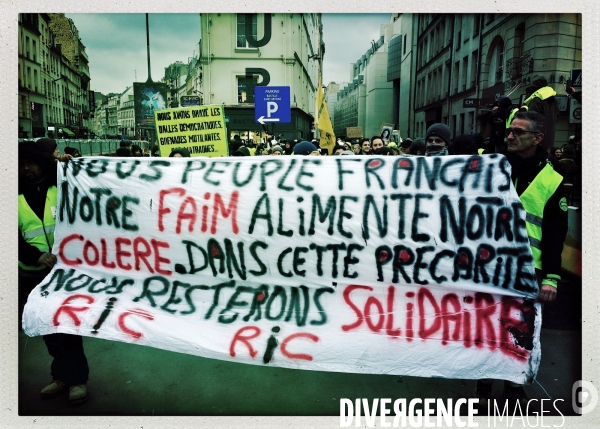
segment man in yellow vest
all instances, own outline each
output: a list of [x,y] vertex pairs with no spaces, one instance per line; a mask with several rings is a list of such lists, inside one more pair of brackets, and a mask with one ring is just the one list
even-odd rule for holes
[[[19,294],[24,303],[31,292],[44,279],[58,260],[52,252],[57,203],[56,164],[48,155],[41,151],[35,141],[19,143],[19,177],[18,214]],[[81,336],[58,333],[42,337],[52,358],[51,370],[52,382],[41,391],[41,398],[46,399],[58,396],[68,391],[71,404],[83,403],[87,398],[88,363],[85,355]]]
[[[561,255],[568,228],[568,207],[563,186],[563,178],[552,165],[542,144],[545,137],[545,119],[543,115],[534,111],[516,112],[507,130],[507,156],[512,168],[511,178],[526,212],[526,226],[538,281],[540,285],[539,302],[553,302],[557,295],[557,284],[561,279]],[[505,381],[504,398],[512,402],[518,401],[523,408],[528,399],[521,385]],[[477,384],[477,396],[482,404],[491,397],[492,380],[479,380]]]
[[549,86],[547,80],[542,76],[535,76],[531,82],[531,85],[526,88],[525,92],[526,97],[523,108],[530,111],[534,111],[543,115],[545,119],[545,132],[543,140],[540,145],[545,149],[553,147],[555,142],[555,129],[558,118],[559,109],[555,90]]

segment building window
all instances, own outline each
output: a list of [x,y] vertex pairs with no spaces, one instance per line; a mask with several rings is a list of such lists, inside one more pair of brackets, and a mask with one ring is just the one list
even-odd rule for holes
[[[247,78],[244,76],[239,76],[237,77],[238,85],[238,103],[246,103],[248,98],[247,95]],[[254,86],[256,86],[258,82],[258,76],[253,76]]]
[[456,61],[454,65],[454,72],[452,78],[453,84],[454,94],[458,93],[459,89],[459,70],[460,65],[459,61]]
[[[247,48],[252,48],[247,41],[245,28],[246,18],[246,14],[237,14],[237,23],[236,30],[237,28],[236,36],[236,48],[246,49]],[[257,32],[257,14],[251,14],[252,24],[252,32],[251,36],[256,40],[258,35]]]
[[462,83],[462,90],[464,91],[468,87],[467,83],[467,79],[469,75],[468,72],[468,56],[463,57],[462,77],[461,79]]
[[478,66],[478,50],[477,50],[473,52],[472,57],[471,65],[470,82],[470,87],[475,87],[476,83],[476,73]]

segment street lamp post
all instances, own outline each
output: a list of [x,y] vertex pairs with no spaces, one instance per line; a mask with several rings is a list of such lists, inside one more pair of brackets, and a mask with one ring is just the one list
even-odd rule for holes
[[171,107],[174,108],[180,107],[179,106],[177,90],[177,78],[172,76],[171,81]]

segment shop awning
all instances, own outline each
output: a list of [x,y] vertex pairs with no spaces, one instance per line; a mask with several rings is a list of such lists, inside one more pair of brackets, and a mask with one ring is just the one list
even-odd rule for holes
[[62,127],[58,130],[61,130],[66,134],[70,136],[76,135],[71,131],[71,130],[65,127]]

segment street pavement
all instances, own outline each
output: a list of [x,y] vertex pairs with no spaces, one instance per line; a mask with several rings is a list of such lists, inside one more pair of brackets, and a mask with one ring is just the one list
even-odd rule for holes
[[[40,400],[39,392],[50,380],[51,359],[41,337],[28,337],[21,330],[18,337],[19,357],[18,380],[18,412],[20,416],[340,416],[340,398],[408,398],[473,398],[476,385],[475,380],[461,380],[307,371],[226,362],[120,342],[84,337],[84,346],[89,363],[88,402],[71,407],[67,395],[48,400]],[[571,403],[571,390],[574,382],[581,379],[581,279],[559,285],[559,303],[544,305],[541,336],[542,358],[536,382],[524,388],[531,399],[564,399],[555,403],[564,416],[574,415]],[[493,394],[494,399],[502,399],[502,382],[494,382]],[[547,415],[559,415],[547,401],[544,409],[555,411]]]

